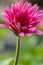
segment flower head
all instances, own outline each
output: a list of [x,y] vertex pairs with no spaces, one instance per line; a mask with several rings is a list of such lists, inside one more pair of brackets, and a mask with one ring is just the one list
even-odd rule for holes
[[0,24],[0,27],[7,28],[13,31],[16,35],[21,36],[28,35],[26,36],[31,36],[32,33],[35,33],[41,35],[42,33],[42,32],[36,29],[36,27],[41,21],[42,16],[43,18],[43,10],[38,10],[39,8],[37,4],[36,4],[32,6],[32,5],[29,1],[29,4],[27,0],[23,5],[23,1],[21,0],[18,2],[16,0],[16,3],[11,5],[11,9],[7,6],[8,7],[4,8],[5,13],[3,14],[3,18],[6,24]]

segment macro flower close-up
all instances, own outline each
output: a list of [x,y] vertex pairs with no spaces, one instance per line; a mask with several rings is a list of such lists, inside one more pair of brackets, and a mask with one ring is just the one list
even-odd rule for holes
[[7,6],[8,7],[4,8],[4,12],[6,12],[2,14],[3,18],[3,19],[5,22],[5,24],[0,24],[0,27],[5,28],[7,28],[14,32],[17,36],[25,36],[23,35],[31,36],[33,32],[34,33],[35,33],[39,35],[43,34],[40,30],[36,29],[36,27],[41,21],[42,16],[43,18],[43,10],[39,10],[39,6],[36,4],[32,5],[31,3],[27,1],[24,3],[23,4],[23,0],[20,0],[18,3],[16,0],[16,3],[11,5],[11,9]]
[[1,0],[0,3],[0,65],[43,65],[43,1],[41,0],[13,0],[15,1],[9,0]]

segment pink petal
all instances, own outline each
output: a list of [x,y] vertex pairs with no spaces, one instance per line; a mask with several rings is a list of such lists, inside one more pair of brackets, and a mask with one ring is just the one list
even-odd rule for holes
[[18,6],[18,2],[16,0],[15,5],[13,4],[16,8]]
[[24,12],[29,10],[31,6],[31,3],[28,3],[24,10]]
[[24,36],[24,33],[22,32],[18,35],[22,37]]
[[34,31],[35,30],[34,26],[33,28],[29,28],[29,31]]
[[22,11],[24,11],[28,5],[28,1],[27,0],[24,4],[23,8],[22,6]]
[[5,8],[4,9],[5,12],[9,17],[11,19],[15,18],[14,17],[12,12],[8,6]]
[[32,36],[32,34],[30,33],[26,33],[27,36]]
[[24,4],[24,5],[22,9],[23,12],[28,11],[30,9],[31,5],[31,4],[30,2],[29,4],[27,0]]
[[13,3],[11,6],[11,9],[14,15],[15,16],[19,10],[18,11],[18,6],[16,7]]
[[43,19],[38,25],[39,28],[43,30]]
[[34,27],[38,25],[41,21],[33,21],[33,23],[31,23],[32,27]]
[[38,18],[42,18],[43,16],[43,14],[38,14],[37,16]]
[[7,28],[9,27],[5,24],[0,24],[0,27],[3,28]]
[[8,24],[9,24],[11,20],[10,20],[9,16],[5,15],[3,15],[3,20]]
[[24,4],[23,8],[25,9],[27,7],[28,3],[28,2],[27,0]]
[[40,14],[43,14],[43,10],[40,10],[36,13]]
[[4,16],[3,20],[10,26],[14,28],[15,28],[15,21],[13,25],[13,21],[12,23],[7,16]]
[[32,14],[36,13],[39,8],[36,3],[35,5],[32,5],[34,6],[30,9],[29,14],[34,15]]
[[39,35],[42,35],[43,33],[42,31],[36,29],[34,32]]
[[22,9],[23,5],[23,0],[20,0],[19,5],[20,9]]
[[0,24],[0,28],[6,28],[12,30],[12,28],[11,27],[6,25],[7,24]]

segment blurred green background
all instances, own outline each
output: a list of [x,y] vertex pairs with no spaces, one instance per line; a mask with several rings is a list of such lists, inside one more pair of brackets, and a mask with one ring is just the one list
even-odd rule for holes
[[[40,35],[33,34],[32,37],[28,37],[26,36],[21,38],[20,50],[19,61],[18,60],[18,65],[43,65],[43,35],[39,36]],[[0,65],[7,65],[8,62],[12,60],[10,59],[13,59],[15,55],[16,45],[17,38],[10,30],[6,29],[0,28]],[[3,8],[7,6],[7,5],[10,6],[11,4],[12,3],[16,1],[13,0],[0,0],[0,12],[3,12]],[[34,4],[37,3],[40,7],[40,9],[43,9],[43,0],[28,0]],[[42,23],[41,23],[38,28],[43,31],[43,27]],[[4,23],[3,22],[1,19],[1,14],[0,16],[0,23]],[[26,0],[24,0],[24,1],[25,1]]]

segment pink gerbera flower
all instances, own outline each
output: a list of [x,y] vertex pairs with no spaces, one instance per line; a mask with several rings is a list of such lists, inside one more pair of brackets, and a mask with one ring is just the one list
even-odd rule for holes
[[11,5],[11,9],[8,7],[4,8],[5,13],[3,13],[3,18],[6,24],[0,24],[0,27],[7,28],[11,30],[18,36],[25,36],[23,35],[31,36],[32,33],[35,33],[41,35],[42,33],[42,32],[36,29],[36,27],[41,21],[41,19],[43,15],[43,10],[37,10],[40,8],[36,5],[38,4],[36,4],[32,6],[32,4],[30,2],[29,4],[27,0],[23,5],[23,1],[21,0],[19,1],[21,2],[17,2],[16,0],[16,3]]

